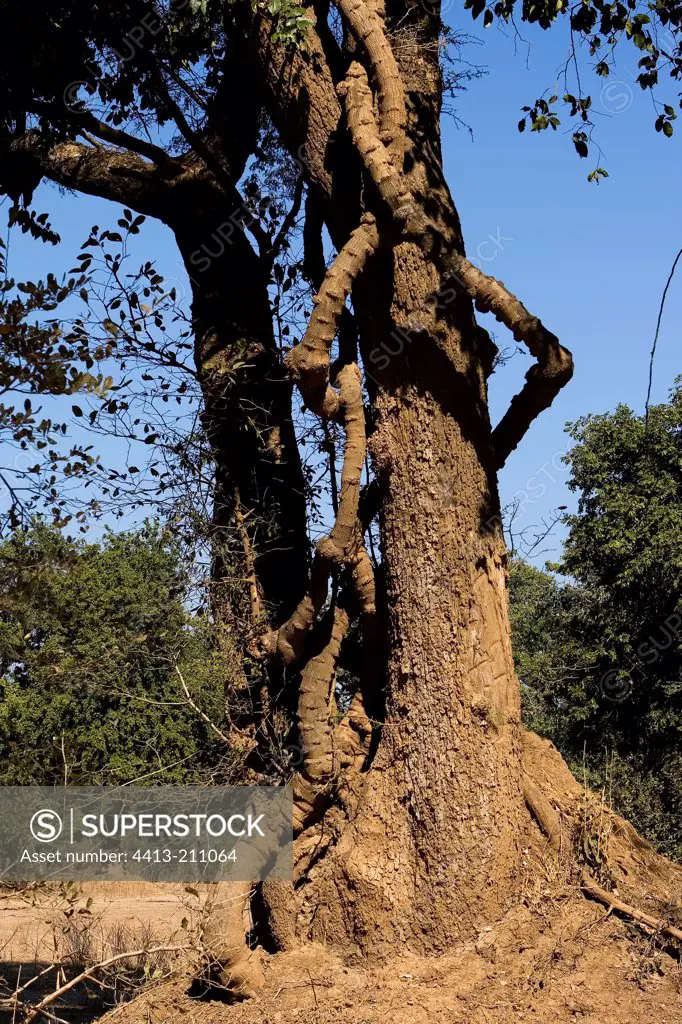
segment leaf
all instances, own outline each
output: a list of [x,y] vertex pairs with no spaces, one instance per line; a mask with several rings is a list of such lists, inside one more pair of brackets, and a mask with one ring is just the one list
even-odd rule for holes
[[572,138],[576,151],[581,158],[587,158],[589,150],[588,152],[587,138],[584,132],[575,132]]

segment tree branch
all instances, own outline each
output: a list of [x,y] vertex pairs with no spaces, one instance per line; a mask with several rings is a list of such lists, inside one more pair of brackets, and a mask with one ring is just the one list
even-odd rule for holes
[[39,176],[46,177],[62,186],[130,206],[142,213],[165,219],[167,197],[175,179],[169,179],[163,170],[134,153],[117,151],[102,147],[95,148],[73,141],[63,142],[52,145],[46,143],[37,132],[29,132],[9,145],[9,161],[14,156],[32,161]]
[[263,260],[268,268],[272,267],[287,238],[295,223],[301,208],[304,184],[304,178],[302,174],[298,179],[296,183],[292,205],[284,218],[277,234],[275,238],[270,246],[263,255]]
[[122,149],[135,153],[146,158],[161,167],[169,174],[179,173],[181,169],[181,162],[172,157],[162,148],[103,122],[98,119],[90,112],[85,111],[78,115],[78,129],[89,132],[93,135]]
[[63,995],[98,971],[125,959],[165,952],[177,952],[186,951],[193,948],[191,945],[154,946],[144,949],[140,949],[117,954],[102,961],[88,968],[61,986],[57,988],[37,1004],[31,1008],[26,1018],[27,1024],[32,1021],[50,1005]]

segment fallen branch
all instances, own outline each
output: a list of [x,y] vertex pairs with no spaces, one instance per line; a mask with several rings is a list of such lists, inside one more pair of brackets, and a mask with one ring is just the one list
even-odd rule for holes
[[602,888],[592,878],[584,869],[581,880],[581,888],[585,894],[598,901],[609,908],[658,933],[682,942],[682,930],[655,918],[647,913],[625,903],[615,896]]
[[31,1008],[26,1018],[26,1024],[32,1021],[50,1005],[67,992],[95,973],[125,959],[167,952],[181,952],[195,948],[189,944],[180,946],[158,946],[117,954],[86,969],[69,981],[56,989],[37,1004]]

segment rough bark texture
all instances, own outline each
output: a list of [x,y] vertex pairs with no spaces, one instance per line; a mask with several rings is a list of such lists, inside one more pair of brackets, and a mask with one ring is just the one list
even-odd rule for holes
[[[518,858],[517,840],[523,808],[520,782],[518,685],[514,677],[506,609],[505,566],[494,479],[480,457],[487,432],[479,417],[479,396],[453,384],[451,399],[444,408],[437,347],[429,356],[426,338],[417,371],[406,353],[392,371],[404,381],[398,388],[380,387],[376,400],[377,426],[371,443],[382,481],[382,540],[386,563],[390,626],[387,707],[378,751],[359,795],[356,814],[321,865],[311,870],[303,887],[305,924],[313,937],[330,941],[356,941],[369,950],[401,940],[421,950],[439,950],[499,914],[512,893]],[[395,255],[394,316],[399,324],[429,290],[429,272],[415,247],[407,246]],[[451,329],[448,340],[453,350],[462,343]]]

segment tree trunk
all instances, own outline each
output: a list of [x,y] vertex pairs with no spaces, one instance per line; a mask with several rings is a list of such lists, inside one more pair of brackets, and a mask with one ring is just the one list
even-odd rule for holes
[[[437,55],[438,22],[421,7],[398,3],[388,6],[387,29],[410,8],[413,42],[406,36],[395,52],[407,100],[408,152],[403,181],[439,230],[442,245],[432,251],[411,241],[378,251],[353,289],[353,305],[359,323],[363,362],[372,403],[369,448],[379,481],[381,541],[386,587],[388,656],[384,715],[364,772],[341,791],[341,800],[310,838],[304,833],[299,843],[297,934],[373,954],[395,949],[396,941],[420,952],[443,952],[504,912],[518,891],[521,824],[527,820],[522,791],[519,688],[513,666],[507,609],[506,568],[486,386],[494,349],[486,333],[476,326],[470,299],[449,277],[448,252],[464,253],[459,220],[443,177],[439,127],[442,84]],[[293,932],[274,909],[275,931]]]
[[[205,403],[204,427],[216,461],[213,531],[214,559],[213,580],[217,603],[232,613],[237,591],[248,605],[247,620],[259,609],[264,619],[288,615],[304,591],[307,579],[307,542],[303,475],[291,417],[291,384],[287,381],[273,335],[271,310],[267,290],[267,276],[241,226],[240,213],[213,202],[203,211],[196,203],[186,203],[192,216],[173,225],[180,250],[192,281],[196,363]],[[228,588],[224,598],[219,595],[222,587]]]
[[[214,198],[190,196],[176,207],[192,214],[176,218],[172,226],[192,284],[195,361],[204,400],[203,425],[215,462],[212,518],[207,539],[212,554],[211,603],[219,638],[229,666],[225,682],[230,721],[239,728],[231,734],[235,747],[243,750],[247,758],[244,767],[270,776],[273,758],[289,728],[296,705],[296,674],[284,677],[279,664],[260,665],[250,657],[251,642],[268,623],[289,615],[307,586],[309,554],[306,526],[305,483],[292,420],[292,389],[275,342],[268,291],[268,275],[246,236],[241,218],[246,211],[233,210]],[[245,782],[257,779],[245,774]]]
[[[299,928],[315,939],[377,951],[398,941],[422,952],[440,952],[501,914],[514,896],[519,858],[518,842],[525,811],[521,787],[519,691],[512,660],[507,612],[506,567],[483,378],[469,309],[456,302],[463,329],[436,323],[410,338],[404,326],[427,307],[435,272],[414,245],[402,245],[395,253],[395,267],[383,269],[393,297],[391,317],[396,326],[387,346],[365,347],[365,363],[376,371],[375,428],[370,443],[380,481],[382,551],[386,569],[389,641],[386,711],[376,756],[353,795],[351,821],[336,821],[337,840],[325,858],[307,874]],[[377,282],[381,268],[372,268],[372,301],[375,326],[386,319],[377,315]]]

